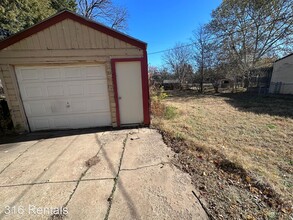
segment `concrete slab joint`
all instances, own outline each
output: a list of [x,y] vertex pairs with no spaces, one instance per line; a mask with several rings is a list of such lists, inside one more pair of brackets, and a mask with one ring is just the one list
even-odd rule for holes
[[[173,152],[164,143],[160,134],[155,130],[144,128],[140,129],[128,129],[113,131],[90,131],[82,133],[80,131],[52,132],[43,138],[44,134],[27,134],[28,139],[22,140],[21,138],[13,143],[0,144],[0,205],[0,219],[53,219],[65,217],[69,219],[174,219],[208,219],[208,218],[200,203],[192,193],[197,193],[192,184],[189,175],[179,170],[172,164]],[[59,216],[46,213],[41,215],[33,215],[28,213],[11,215],[5,214],[5,206],[14,206],[27,208],[30,204],[39,207],[58,207],[68,209],[68,215]]]

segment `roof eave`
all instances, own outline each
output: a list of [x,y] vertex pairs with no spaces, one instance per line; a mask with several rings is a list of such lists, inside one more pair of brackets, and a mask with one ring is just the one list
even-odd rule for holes
[[276,60],[274,63],[275,63],[288,57],[292,55],[293,55],[293,53],[289,54],[281,58]]
[[132,45],[140,48],[146,51],[147,44],[144,42],[136,39],[123,33],[106,26],[97,22],[90,20],[75,13],[67,10],[64,10],[34,25],[15,34],[1,41],[0,42],[0,50],[4,49],[16,43],[21,40],[26,38],[47,28],[66,19],[71,19],[82,24],[102,32],[120,40],[124,41]]

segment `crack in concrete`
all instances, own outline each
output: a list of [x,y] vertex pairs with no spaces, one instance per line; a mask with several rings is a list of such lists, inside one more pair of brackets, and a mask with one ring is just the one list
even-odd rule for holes
[[22,186],[39,185],[50,184],[67,183],[75,183],[79,181],[83,182],[94,181],[110,180],[114,180],[114,178],[88,178],[90,179],[73,180],[54,181],[51,182],[47,181],[43,182],[27,183],[20,184],[8,185],[4,185],[0,186],[0,188],[4,188],[15,187]]
[[119,176],[121,169],[122,162],[125,150],[126,144],[128,137],[129,134],[126,134],[126,136],[124,140],[123,141],[123,147],[119,163],[118,170],[118,171],[115,178],[114,179],[114,184],[110,195],[108,199],[109,204],[106,215],[105,216],[104,220],[108,220],[110,212],[112,205],[114,193],[115,193],[117,184],[118,182]]
[[161,165],[163,166],[159,168],[164,168],[162,167],[166,164],[174,164],[171,162],[160,162],[160,163],[148,165],[135,168],[127,168],[119,170],[121,171],[133,171],[142,169]]
[[[82,179],[86,174],[91,167],[92,166],[88,167],[87,167],[85,171],[82,172],[78,180],[77,180],[75,188],[74,188],[72,193],[70,194],[69,198],[66,203],[61,207],[65,208],[68,205],[76,191],[80,183],[81,181],[82,183]],[[96,140],[98,144],[100,147],[100,148],[96,154],[93,156],[96,157],[98,156],[100,152],[103,147],[103,146],[97,135],[96,136]],[[103,132],[102,135],[104,134]]]
[[27,149],[21,153],[12,161],[3,169],[0,171],[0,175],[1,174],[9,167],[15,162],[25,153],[32,147],[41,142],[45,140],[46,139],[42,139],[33,144],[27,147]]
[[[69,143],[66,148],[64,148],[62,152],[58,154],[56,158],[52,161],[50,163],[45,170],[38,175],[33,181],[34,182],[40,179],[50,168],[58,159],[70,146],[76,139],[78,136],[69,142]],[[17,201],[19,201],[32,187],[32,185],[30,185],[13,201],[9,206],[11,207],[15,205]],[[5,214],[3,211],[0,215],[0,219],[2,219]],[[50,146],[49,144],[49,147],[55,144],[56,138]]]

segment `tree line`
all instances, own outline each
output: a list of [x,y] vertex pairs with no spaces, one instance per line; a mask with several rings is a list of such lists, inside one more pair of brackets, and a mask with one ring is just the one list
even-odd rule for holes
[[88,18],[96,20],[110,27],[124,32],[127,28],[127,18],[128,16],[126,8],[115,4],[110,0],[0,0],[0,40],[29,27],[41,21],[62,10],[66,9],[77,13]]
[[150,72],[158,72],[156,76],[162,79],[167,78],[177,79],[182,83],[189,80],[191,78],[200,84],[200,91],[203,92],[203,83],[208,80],[215,83],[222,78],[227,78],[234,79],[238,78],[245,79],[249,82],[251,75],[256,68],[268,65],[272,65],[273,61],[293,51],[293,13],[292,0],[223,0],[219,7],[212,11],[211,16],[211,20],[208,24],[199,25],[193,32],[189,43],[185,44],[181,43],[177,43],[173,48],[165,52],[162,57],[165,65],[159,69],[151,67]]

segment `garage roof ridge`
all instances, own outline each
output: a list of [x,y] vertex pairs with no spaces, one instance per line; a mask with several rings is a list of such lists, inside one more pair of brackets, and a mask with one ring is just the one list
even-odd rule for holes
[[111,36],[118,39],[126,42],[130,44],[138,47],[146,51],[147,43],[146,43],[114,29],[106,26],[100,23],[82,16],[74,12],[65,9],[34,25],[12,35],[5,39],[0,42],[0,50],[1,50],[22,40],[53,25],[62,21],[66,19],[71,19],[75,21]]

